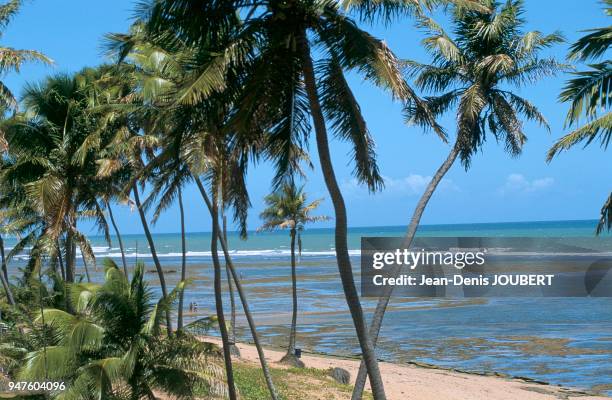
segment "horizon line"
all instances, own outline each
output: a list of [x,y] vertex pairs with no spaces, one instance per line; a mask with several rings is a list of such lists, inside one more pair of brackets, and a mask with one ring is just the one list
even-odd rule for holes
[[[540,220],[503,221],[489,222],[473,222],[451,223],[434,223],[420,224],[419,227],[451,226],[470,225],[482,225],[505,224],[516,224],[539,223],[568,222],[590,222],[597,223],[598,219],[592,218],[594,219],[588,219]],[[354,229],[375,228],[407,228],[408,224],[403,224],[399,225],[385,225],[349,226],[348,230]],[[171,235],[180,234],[180,231],[175,231],[171,232],[152,232],[152,235]],[[332,226],[330,227],[315,227],[304,230],[306,231],[327,230],[335,228]],[[185,234],[210,234],[212,231],[186,231]],[[122,236],[139,235],[144,235],[144,233],[121,233]],[[248,229],[248,233],[259,234],[263,232],[257,232],[256,229]],[[232,229],[228,229],[228,233],[236,233],[239,231]],[[91,234],[90,237],[105,236],[101,234]],[[113,232],[110,237],[116,236]],[[277,230],[282,232],[282,229]]]

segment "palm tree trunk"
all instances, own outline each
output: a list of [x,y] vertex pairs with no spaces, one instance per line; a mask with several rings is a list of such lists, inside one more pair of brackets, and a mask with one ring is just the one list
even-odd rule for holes
[[[230,298],[231,317],[230,322],[230,331],[229,335],[230,339],[230,349],[233,355],[240,357],[240,352],[236,344],[236,306],[235,297],[232,280],[231,274],[228,267],[227,261],[226,259],[225,266],[226,276]],[[227,216],[222,211],[223,237],[226,244],[228,243],[227,232]]]
[[86,259],[85,255],[83,252],[82,247],[81,250],[81,255],[83,262],[85,272],[88,283],[91,283],[91,278]]
[[[149,245],[150,250],[158,275],[162,292],[162,296],[167,300],[168,296],[164,274],[161,264],[158,257],[153,239],[149,229],[145,214],[142,208],[136,183],[134,183],[132,187],[134,198],[145,234]],[[172,335],[172,330],[170,312],[168,308],[165,311],[168,337]]]
[[[258,355],[262,369],[263,374],[272,400],[278,400],[278,396],[272,380],[269,368],[261,344],[255,323],[252,316],[245,293],[242,287],[240,279],[235,269],[229,253],[228,246],[221,233],[219,231],[218,235],[222,248],[226,262],[236,286],[237,291],[242,305],[244,313],[248,323]],[[213,211],[212,204],[201,181],[198,176],[192,175],[195,181],[203,199],[213,219],[217,217]]]
[[7,263],[6,263],[4,243],[2,236],[0,236],[0,255],[1,259],[2,269],[0,273],[0,279],[7,298],[8,302],[11,306],[15,306],[15,301],[9,284]]
[[212,199],[212,211],[213,215],[212,222],[211,247],[211,252],[214,270],[214,290],[217,318],[222,340],[225,365],[229,396],[230,400],[236,400],[237,396],[234,381],[233,370],[229,340],[223,307],[223,303],[221,279],[221,268],[218,253],[219,222],[217,217],[218,213],[217,197],[213,194]]
[[355,284],[347,243],[347,219],[346,208],[343,197],[336,179],[330,153],[326,128],[316,87],[314,69],[306,34],[304,31],[299,41],[300,49],[302,56],[304,80],[314,125],[318,152],[322,173],[334,207],[335,215],[335,249],[339,271],[347,304],[351,314],[372,386],[373,395],[375,400],[382,400],[386,399],[384,388],[374,348],[369,338],[367,326]]
[[109,216],[115,232],[118,242],[121,254],[123,268],[126,278],[128,278],[128,274],[127,265],[124,248],[122,238],[114,217],[110,203],[110,202],[106,201],[106,207],[109,213]]
[[5,254],[4,240],[0,234],[0,254],[1,262],[0,271],[4,276],[5,279],[8,283],[8,272]]
[[57,254],[58,262],[60,267],[60,271],[62,276],[62,278],[65,282],[66,278],[66,276],[63,259],[61,249],[61,247],[58,240],[57,242],[56,240]]
[[[445,160],[438,169],[418,202],[414,212],[406,234],[403,246],[407,248],[411,245],[415,235],[422,216],[427,205],[432,195],[443,178],[453,165],[458,155],[458,146],[456,143]],[[387,286],[385,292],[379,299],[372,320],[370,328],[370,336],[374,345],[376,344],[384,316],[387,307],[393,290],[393,286]],[[352,400],[361,400],[366,380],[366,371],[363,359],[358,372],[353,392]],[[396,268],[391,275],[399,275],[401,268]]]
[[288,348],[286,354],[281,361],[285,361],[289,362],[293,365],[300,366],[304,366],[295,355],[296,343],[296,331],[298,307],[297,298],[297,284],[296,261],[295,251],[296,241],[296,229],[292,228],[290,232],[291,242],[290,246],[291,252],[291,265],[292,287],[292,319],[291,323]]
[[[180,215],[181,237],[181,248],[182,252],[181,259],[181,280],[183,283],[186,279],[186,251],[187,253],[186,245],[185,226],[184,211],[182,195],[182,191],[180,187],[178,189],[178,200]],[[181,290],[179,294],[178,312],[177,323],[177,329],[180,330],[183,328],[183,314],[184,294],[184,290]]]
[[72,230],[67,230],[66,235],[65,244],[64,242],[66,257],[66,282],[70,283],[74,283],[75,275],[75,262],[76,244],[75,244]]

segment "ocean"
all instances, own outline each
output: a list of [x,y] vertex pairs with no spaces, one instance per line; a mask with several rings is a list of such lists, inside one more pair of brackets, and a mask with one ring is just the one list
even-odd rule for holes
[[[379,339],[378,354],[381,359],[398,362],[418,362],[478,373],[498,373],[529,378],[554,384],[612,394],[612,298],[533,298],[437,299],[393,298]],[[300,316],[298,320],[298,345],[302,350],[347,356],[358,356],[359,350],[334,261],[333,229],[308,229],[302,233],[303,249],[297,269]],[[232,255],[248,295],[249,302],[264,341],[270,345],[284,346],[289,329],[291,306],[290,289],[289,236],[287,232],[259,233],[252,232],[245,242],[232,232],[228,238]],[[494,223],[422,226],[417,234],[422,236],[573,237],[594,238],[595,221],[555,221],[549,222]],[[210,233],[188,233],[188,284],[185,303],[197,302],[198,311],[187,316],[188,322],[214,313],[210,248]],[[180,264],[180,234],[157,234],[154,239],[170,285],[178,283]],[[349,245],[357,284],[359,288],[359,245],[362,236],[402,236],[406,227],[349,228]],[[145,262],[151,287],[159,293],[158,284],[144,235],[123,235],[129,265],[138,260]],[[106,256],[120,263],[120,254],[116,242],[109,248],[101,237],[91,237],[99,265]],[[237,331],[241,340],[250,341],[250,335],[238,304]],[[362,302],[369,319],[377,300],[365,297]],[[10,266],[11,274],[17,274],[26,257],[17,257]],[[94,280],[101,280],[101,267],[91,273]],[[9,239],[6,244],[9,249],[15,243]],[[225,307],[229,314],[229,301]]]

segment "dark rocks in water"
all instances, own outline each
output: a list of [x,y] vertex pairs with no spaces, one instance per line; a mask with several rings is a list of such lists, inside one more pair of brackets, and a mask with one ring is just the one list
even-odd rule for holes
[[333,379],[339,383],[344,384],[349,384],[350,382],[350,373],[346,370],[342,368],[334,367],[336,368],[330,368],[328,373]]
[[[172,269],[170,270],[164,270],[164,274],[170,274],[177,273],[177,271],[176,269]],[[150,274],[157,273],[157,270],[153,269],[148,270],[146,272]]]

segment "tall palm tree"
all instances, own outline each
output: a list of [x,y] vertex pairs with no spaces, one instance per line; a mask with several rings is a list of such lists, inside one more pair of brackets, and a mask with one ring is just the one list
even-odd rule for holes
[[[422,17],[420,21],[428,34],[422,43],[432,57],[432,64],[423,64],[407,60],[406,65],[419,89],[435,94],[425,99],[429,108],[437,117],[451,110],[456,113],[456,133],[454,142],[448,155],[436,172],[417,203],[404,240],[404,246],[410,246],[428,202],[443,178],[458,158],[467,170],[470,166],[472,158],[484,144],[487,131],[499,142],[503,142],[505,150],[513,157],[519,155],[527,138],[523,128],[523,121],[534,121],[549,130],[547,120],[530,101],[520,96],[513,90],[529,84],[533,84],[544,77],[553,75],[566,67],[552,58],[541,58],[540,51],[562,41],[560,33],[545,35],[537,31],[523,32],[524,21],[522,17],[524,10],[521,0],[501,3],[491,0],[481,0],[482,9],[457,5],[451,8],[451,23],[453,30],[451,35],[431,19]],[[393,289],[389,287],[379,300],[371,324],[371,338],[376,342],[385,312]],[[361,399],[366,377],[365,370],[362,365],[353,394],[353,399]],[[423,124],[423,117],[419,110],[408,106],[405,111],[408,120]]]
[[[141,22],[136,22],[129,35],[110,35],[113,45],[121,57],[134,62],[140,88],[136,95],[153,99],[158,112],[149,124],[161,140],[160,151],[147,165],[141,175],[161,173],[159,182],[167,182],[168,191],[164,189],[160,198],[172,199],[165,194],[176,193],[176,189],[192,178],[196,181],[212,218],[218,219],[219,208],[228,206],[234,210],[234,216],[239,222],[242,234],[246,232],[245,223],[248,198],[244,182],[245,154],[256,153],[250,150],[230,151],[223,127],[227,116],[228,96],[223,92],[211,99],[184,99],[185,87],[191,87],[194,73],[191,69],[193,65],[200,65],[192,58],[200,56],[192,48],[165,43],[154,36],[143,35]],[[264,376],[272,398],[276,399],[277,395],[249,307],[232,262],[221,229],[218,229],[218,235],[230,273],[238,291],[260,360]],[[205,178],[220,196],[209,196],[199,177]],[[224,352],[232,347],[227,336],[223,333]],[[212,197],[218,202],[217,211],[213,209]],[[231,383],[231,368],[228,364],[228,379]],[[216,293],[217,304],[221,305],[221,296]],[[189,173],[187,177],[181,173],[186,167]],[[228,355],[224,360],[231,365],[231,359]],[[221,323],[221,330],[226,326]],[[230,158],[229,153],[235,154]]]
[[42,218],[45,240],[40,243],[46,253],[55,253],[57,240],[64,236],[66,263],[66,280],[72,283],[75,279],[76,251],[77,244],[86,262],[95,263],[95,258],[88,240],[77,228],[78,220],[85,218],[94,218],[107,239],[110,237],[104,213],[98,202],[101,189],[96,174],[97,165],[94,152],[82,150],[82,146],[89,133],[95,129],[95,121],[87,112],[87,96],[82,92],[89,81],[91,71],[85,70],[73,76],[59,74],[48,78],[42,84],[26,86],[23,102],[27,113],[14,116],[5,126],[5,134],[11,150],[7,157],[11,165],[5,166],[4,178],[21,186],[30,206]]
[[[145,168],[147,158],[153,158],[159,139],[149,133],[150,127],[148,123],[150,115],[147,113],[151,108],[136,91],[138,83],[135,77],[133,66],[113,66],[103,65],[97,69],[95,79],[87,88],[89,111],[97,116],[94,130],[90,131],[80,149],[81,153],[92,152],[96,154],[96,176],[105,196],[110,192],[127,199],[131,192],[148,245],[149,249],[160,283],[162,295],[167,298],[168,293],[165,276],[150,229],[146,214],[146,209],[140,197],[140,191],[145,189],[148,176],[141,173]],[[167,335],[172,335],[172,323],[170,309],[165,309]],[[118,184],[121,189],[115,189]],[[103,140],[106,136],[111,139]]]
[[289,229],[290,237],[291,265],[292,293],[292,318],[287,353],[282,357],[281,362],[300,367],[305,365],[295,356],[296,342],[296,333],[298,306],[297,299],[296,245],[297,244],[300,255],[302,247],[301,234],[306,224],[330,219],[325,216],[314,216],[310,214],[321,204],[322,199],[307,203],[306,194],[303,190],[303,186],[299,188],[293,182],[285,184],[277,191],[265,197],[265,203],[267,208],[263,210],[259,217],[265,222],[258,230],[263,231],[270,231],[278,229]]
[[[0,59],[3,61],[0,64],[0,75],[4,75],[13,71],[18,72],[24,62],[37,61],[49,64],[53,62],[43,54],[34,50],[21,50],[0,46]],[[22,2],[21,0],[13,0],[0,6],[0,30],[6,29],[11,20],[18,12]],[[0,80],[0,107],[2,110],[15,111],[18,105],[16,98],[8,87]],[[8,272],[6,260],[4,252],[4,246],[1,234],[0,235],[0,246],[2,253],[2,261],[0,267],[0,274],[2,274],[2,283],[10,303],[13,298],[10,292]],[[8,145],[4,137],[4,132],[0,128],[0,150],[6,151]],[[2,32],[0,33],[1,38]]]
[[76,307],[73,313],[58,309],[48,308],[38,313],[35,323],[52,332],[50,345],[45,348],[34,349],[23,357],[22,366],[16,375],[21,379],[38,380],[49,379],[66,382],[66,389],[61,395],[66,398],[110,398],[155,399],[160,394],[181,398],[193,398],[205,395],[225,396],[226,392],[214,347],[200,342],[191,336],[170,337],[163,335],[160,324],[163,309],[169,307],[182,287],[181,282],[168,298],[161,297],[155,304],[151,292],[144,279],[144,266],[141,262],[134,269],[132,280],[128,280],[114,262],[106,260],[105,265],[105,280],[102,285],[90,284],[73,284],[70,289],[70,294]]
[[[612,61],[607,59],[593,64],[589,64],[589,70],[572,73],[576,76],[569,80],[558,98],[563,102],[570,102],[570,107],[566,119],[566,127],[575,127],[575,129],[558,140],[548,152],[547,160],[551,161],[555,156],[579,143],[589,144],[598,139],[605,150],[608,145],[612,136],[612,116],[609,110],[612,100],[610,93],[612,85]],[[612,26],[588,30],[589,33],[582,37],[572,45],[568,56],[569,60],[586,61],[595,61],[604,56],[612,42]],[[612,192],[601,209],[600,219],[595,232],[599,234],[605,229],[610,230],[612,226]],[[612,16],[612,0],[604,0],[606,15]],[[585,121],[584,125],[577,127],[581,119]]]
[[[382,182],[376,163],[373,142],[355,99],[344,76],[346,70],[358,71],[375,84],[389,89],[397,99],[421,104],[403,79],[397,59],[384,43],[359,28],[336,1],[329,0],[316,2],[297,0],[286,1],[264,0],[260,1],[198,2],[177,0],[155,2],[145,11],[149,17],[148,28],[153,31],[173,31],[180,41],[195,46],[209,46],[214,42],[214,56],[201,66],[199,76],[183,95],[188,99],[199,99],[225,87],[231,80],[226,78],[236,65],[241,66],[242,95],[235,101],[232,130],[245,135],[263,131],[269,135],[268,153],[279,169],[275,183],[281,182],[288,169],[295,168],[299,153],[295,149],[303,151],[309,132],[309,116],[313,119],[321,169],[334,207],[336,224],[335,245],[339,271],[345,295],[368,368],[375,398],[385,399],[384,389],[354,280],[347,244],[347,223],[345,203],[334,173],[328,142],[328,124],[336,136],[352,143],[356,162],[355,175],[372,190],[380,189]],[[361,1],[355,7],[369,7],[378,2]],[[419,4],[402,2],[402,6],[416,8]],[[311,51],[312,43],[320,49],[315,55]],[[294,117],[302,123],[293,125]],[[317,56],[317,69],[313,60]]]

